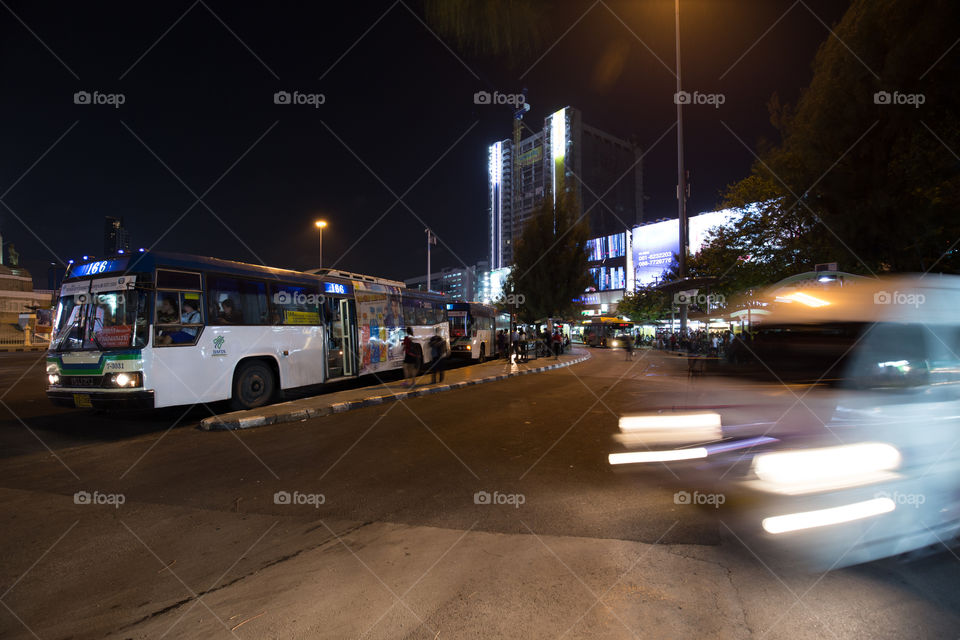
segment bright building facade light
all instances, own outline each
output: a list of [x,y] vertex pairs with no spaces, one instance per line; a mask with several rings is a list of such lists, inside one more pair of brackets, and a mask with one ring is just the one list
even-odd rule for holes
[[563,189],[564,165],[566,146],[566,109],[561,109],[550,116],[550,135],[551,155],[552,185],[554,204],[556,204],[558,193]]

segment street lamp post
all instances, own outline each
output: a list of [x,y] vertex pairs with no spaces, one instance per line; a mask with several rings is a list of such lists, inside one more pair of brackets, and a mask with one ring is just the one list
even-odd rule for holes
[[315,226],[318,231],[318,250],[319,254],[318,257],[319,261],[318,265],[318,269],[322,269],[323,260],[322,257],[322,244],[323,230],[327,225],[326,221],[322,220],[315,221]]
[[[677,186],[678,208],[679,245],[678,258],[678,275],[681,282],[687,278],[687,253],[689,241],[687,213],[686,209],[687,191],[686,177],[684,168],[682,102],[680,98],[682,89],[681,76],[680,35],[680,5],[679,0],[675,0],[676,59],[676,90],[675,99],[677,114],[678,182]],[[685,333],[687,328],[687,307],[685,301],[680,301],[680,330],[681,334]]]

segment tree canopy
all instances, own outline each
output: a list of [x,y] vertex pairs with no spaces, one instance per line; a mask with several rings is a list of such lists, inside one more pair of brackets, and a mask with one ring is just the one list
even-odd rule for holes
[[443,36],[451,40],[457,48],[467,53],[476,54],[505,55],[510,62],[539,49],[542,27],[546,19],[547,4],[541,0],[423,0],[427,22]]
[[723,205],[734,208],[760,203],[731,228],[718,231],[701,254],[691,259],[691,274],[721,276],[727,289],[740,290],[810,269],[817,263],[837,262],[844,271],[875,274],[885,271],[956,271],[960,264],[960,253],[952,251],[960,237],[960,124],[955,117],[960,101],[955,80],[960,70],[960,52],[954,48],[960,5],[948,0],[855,0],[816,54],[811,83],[802,93],[796,106],[782,105],[775,94],[769,103],[771,120],[782,138],[778,145],[763,145],[749,176],[725,190]]
[[672,304],[670,296],[666,293],[651,286],[638,288],[636,292],[627,292],[618,304],[617,315],[627,317],[633,322],[645,324],[653,324],[661,320],[669,318]]
[[505,293],[514,295],[513,300],[524,300],[516,310],[522,319],[528,322],[545,318],[571,317],[577,310],[576,300],[592,283],[588,271],[587,241],[590,234],[588,225],[584,217],[579,215],[579,208],[574,196],[567,194],[557,199],[556,207],[551,198],[545,198],[526,222],[514,249],[514,259],[511,272],[505,284]]

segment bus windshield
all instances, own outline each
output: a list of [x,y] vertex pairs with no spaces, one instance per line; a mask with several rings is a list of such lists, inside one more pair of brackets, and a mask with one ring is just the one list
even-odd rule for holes
[[471,329],[467,311],[449,311],[448,314],[450,330],[450,336],[452,340],[469,337],[471,334]]
[[102,350],[145,346],[147,334],[147,297],[143,290],[125,290],[62,296],[58,304],[55,323],[55,336],[51,346],[57,350]]

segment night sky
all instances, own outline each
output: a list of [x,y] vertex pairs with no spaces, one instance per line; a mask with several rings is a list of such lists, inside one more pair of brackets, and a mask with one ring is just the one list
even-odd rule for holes
[[[566,104],[583,110],[583,121],[623,138],[634,137],[643,149],[646,219],[676,216],[676,142],[674,125],[674,1],[553,2],[537,53],[513,60],[453,53],[413,15],[423,16],[419,2],[279,3],[245,6],[230,2],[98,3],[38,3],[0,2],[0,226],[5,242],[14,242],[39,286],[45,286],[48,263],[102,252],[103,216],[124,216],[134,245],[300,269],[316,267],[318,216],[330,223],[324,234],[324,265],[400,279],[425,273],[425,225],[432,227],[442,242],[433,251],[434,269],[487,259],[486,145],[511,135],[511,109],[473,103],[475,91],[528,92],[530,126],[539,131],[545,116]],[[705,105],[685,108],[686,163],[693,176],[691,213],[714,209],[725,186],[747,175],[753,157],[723,123],[748,145],[775,137],[765,106],[773,93],[792,103],[810,79],[814,54],[849,3],[840,1],[682,0],[681,36],[684,89],[723,93],[727,101],[718,109]],[[323,93],[324,105],[275,105],[274,92]],[[73,104],[76,91],[124,95],[122,106]]]

